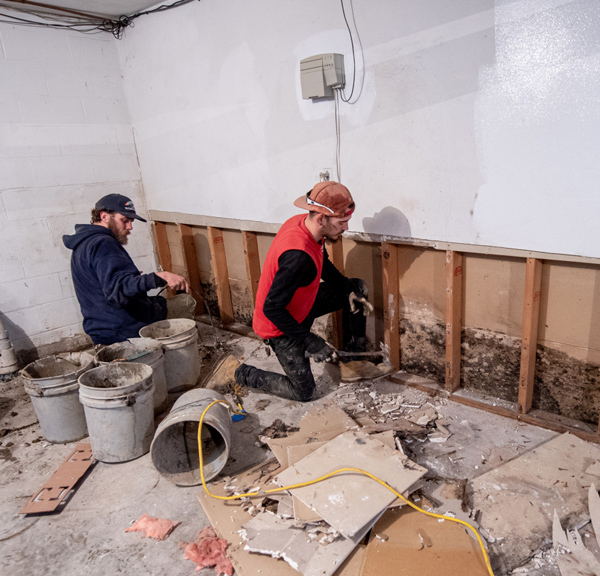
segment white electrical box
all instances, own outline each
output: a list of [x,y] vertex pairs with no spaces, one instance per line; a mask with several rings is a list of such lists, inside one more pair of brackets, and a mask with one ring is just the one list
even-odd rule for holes
[[302,97],[304,99],[317,98],[325,98],[333,96],[333,88],[343,88],[345,83],[344,68],[344,58],[342,54],[329,53],[314,56],[301,60],[300,64]]

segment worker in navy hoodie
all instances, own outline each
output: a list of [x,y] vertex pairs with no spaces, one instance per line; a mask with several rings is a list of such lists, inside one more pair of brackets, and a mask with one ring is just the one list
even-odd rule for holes
[[[94,343],[107,345],[139,336],[139,330],[146,325],[168,318],[183,317],[193,318],[195,301],[189,294],[189,284],[182,276],[166,271],[144,274],[139,271],[124,246],[132,229],[133,220],[147,221],[136,214],[133,202],[122,194],[109,194],[99,200],[92,211],[91,224],[76,224],[75,234],[63,236],[64,245],[72,251],[71,269],[74,286],[83,317],[83,327]],[[149,297],[147,291],[165,286],[186,293],[167,299],[160,296]]]

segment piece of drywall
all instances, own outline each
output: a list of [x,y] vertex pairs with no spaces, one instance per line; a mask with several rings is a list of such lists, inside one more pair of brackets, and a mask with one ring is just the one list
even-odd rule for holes
[[[351,230],[424,239],[517,248],[564,254],[600,257],[600,230],[594,222],[600,203],[596,189],[600,168],[595,159],[600,148],[600,53],[600,5],[594,0],[493,0],[429,1],[355,0],[345,6],[357,49],[357,80],[352,105],[341,103],[341,179],[355,195],[358,207],[350,224]],[[349,96],[352,76],[352,53],[339,2],[269,0],[258,3],[205,1],[139,21],[118,45],[149,209],[279,223],[298,211],[291,202],[311,188],[324,168],[335,166],[334,102],[301,99],[299,63],[302,58],[324,52],[344,53]],[[276,14],[277,26],[266,26]]]

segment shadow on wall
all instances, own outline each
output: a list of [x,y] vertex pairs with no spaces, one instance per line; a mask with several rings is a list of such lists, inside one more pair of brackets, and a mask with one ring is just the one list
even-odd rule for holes
[[[383,311],[382,271],[382,258],[380,245],[359,242],[346,254],[346,271],[348,276],[359,276],[367,282],[369,290],[369,299],[378,310]],[[362,222],[364,231],[368,233],[383,235],[387,234],[399,237],[411,237],[411,226],[406,216],[398,209],[391,207],[386,207],[380,212],[376,213],[371,217],[364,218]],[[376,343],[383,340],[384,332],[383,318],[381,312],[370,317],[368,322],[367,335]],[[401,278],[417,256],[413,250],[406,255],[410,258],[402,258],[399,264]]]
[[[385,240],[386,235],[411,239],[412,233],[410,223],[404,213],[393,207],[389,206],[370,217],[363,218],[363,228],[365,232],[383,236],[382,240]],[[419,254],[419,251],[411,250],[402,255],[399,261],[399,280],[403,277]]]
[[[25,357],[23,357],[22,351],[34,349],[34,344],[22,328],[13,322],[4,314],[0,312],[0,320],[4,326],[8,333],[9,338],[16,352],[20,368],[24,366]],[[18,340],[18,350],[15,344]]]

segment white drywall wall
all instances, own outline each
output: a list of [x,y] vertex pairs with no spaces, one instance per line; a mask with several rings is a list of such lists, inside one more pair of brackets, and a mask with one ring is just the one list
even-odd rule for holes
[[[70,271],[70,252],[62,244],[62,235],[74,233],[74,223],[89,223],[91,207],[106,193],[117,192],[131,196],[144,213],[145,208],[129,116],[125,103],[114,37],[107,35],[99,36],[0,24],[0,317],[17,351],[53,343],[82,334],[79,306],[74,294]],[[148,271],[155,266],[149,226],[136,222],[128,249],[141,267]]]
[[[600,3],[596,0],[345,0],[349,19],[354,15],[360,38],[357,49],[361,95],[356,105],[341,104],[341,140],[342,180],[354,192],[358,207],[351,229],[384,234],[600,257],[600,227],[594,224],[600,209],[600,164],[597,160],[600,141]],[[291,201],[314,185],[321,170],[335,166],[334,103],[301,100],[299,60],[323,52],[343,52],[349,79],[352,63],[349,40],[338,0],[203,0],[154,17],[139,19],[118,46],[149,209],[279,222],[296,212]]]

